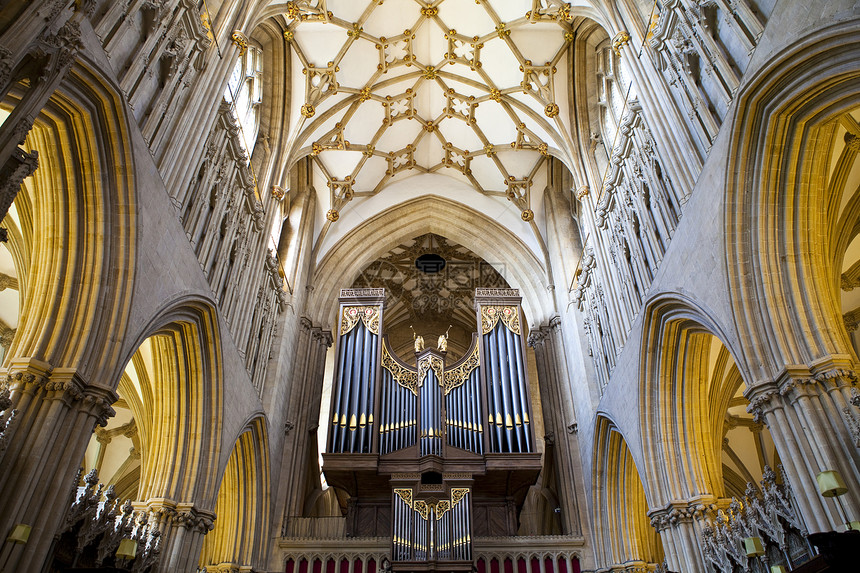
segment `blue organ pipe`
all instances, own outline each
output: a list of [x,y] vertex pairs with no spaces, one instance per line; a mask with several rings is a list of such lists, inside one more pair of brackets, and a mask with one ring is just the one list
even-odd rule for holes
[[375,351],[374,346],[375,336],[368,330],[367,338],[368,344],[365,354],[366,360],[362,371],[364,375],[362,383],[363,390],[360,408],[361,413],[365,415],[365,424],[362,429],[360,425],[360,435],[358,451],[365,454],[369,449],[366,444],[367,437],[371,435],[370,419],[372,411],[373,369],[374,357]]
[[396,451],[402,447],[401,440],[400,420],[402,416],[402,392],[399,387],[395,387],[394,394],[394,400],[392,420],[392,451]]
[[467,449],[466,439],[466,432],[468,425],[468,401],[468,396],[466,383],[465,383],[457,389],[455,400],[456,404],[457,418],[456,426],[457,446],[462,449]]
[[391,387],[390,374],[387,369],[382,369],[382,375],[381,379],[382,383],[382,395],[380,416],[379,420],[380,424],[380,454],[384,454],[388,453],[387,441],[388,437],[388,433],[386,429],[390,419],[389,411],[391,403]]
[[[363,428],[361,428],[361,416],[364,404],[366,400],[367,380],[365,376],[366,366],[369,361],[368,353],[369,349],[369,343],[368,339],[369,329],[363,328],[361,338],[361,350],[359,354],[359,359],[354,362],[355,369],[358,379],[354,393],[356,403],[354,414],[356,417],[356,425],[350,436],[350,452],[361,452],[361,443],[363,439]],[[361,323],[360,327],[365,326]]]
[[495,422],[498,430],[499,438],[496,451],[503,453],[507,452],[510,441],[510,434],[506,432],[505,419],[506,410],[504,396],[504,392],[502,380],[502,370],[500,360],[500,352],[497,335],[498,327],[490,332],[490,341],[492,352],[490,359],[493,371],[493,384],[494,400],[497,414]]
[[525,444],[524,451],[531,452],[530,432],[526,419],[529,411],[528,396],[528,389],[526,385],[525,362],[523,354],[521,339],[519,335],[513,335],[514,354],[516,362],[518,374],[518,386],[520,397],[523,422],[523,436]]
[[355,358],[360,350],[360,341],[358,333],[361,326],[360,321],[349,334],[350,338],[350,346],[346,349],[349,353],[346,358],[346,363],[343,368],[346,374],[344,391],[343,389],[344,410],[346,417],[346,424],[342,426],[340,438],[340,451],[345,452],[349,451],[348,444],[350,433],[349,429],[351,418],[355,411],[355,407],[352,398],[354,393],[354,389],[358,382],[355,370]]
[[[506,327],[499,321],[495,333],[498,346],[501,377],[501,387],[502,391],[504,408],[503,412],[506,434],[508,442],[506,452],[511,452],[518,451],[518,438],[514,421],[512,386],[513,381],[510,375],[510,356],[508,352],[505,333]],[[511,424],[509,429],[508,420],[510,420]]]
[[342,437],[346,430],[346,425],[340,425],[340,421],[345,419],[348,425],[347,405],[348,389],[351,382],[351,368],[347,365],[351,362],[352,350],[354,343],[354,329],[342,337],[342,342],[340,368],[338,375],[340,382],[336,398],[338,402],[338,406],[337,411],[340,419],[335,423],[333,435],[332,452],[343,452]]
[[483,454],[484,444],[482,432],[483,424],[481,417],[481,394],[482,390],[480,384],[480,375],[479,368],[474,371],[474,378],[472,383],[473,395],[474,424],[475,432],[474,436],[477,453]]
[[522,424],[521,431],[524,447],[522,451],[527,452],[531,450],[529,433],[526,421],[528,417],[528,390],[526,386],[526,382],[525,367],[520,336],[511,333],[511,342],[517,374],[517,389],[519,397],[519,407],[521,414]]
[[367,355],[368,358],[365,370],[366,374],[366,384],[367,389],[364,402],[363,409],[366,416],[366,427],[362,430],[361,453],[370,453],[373,430],[372,420],[374,412],[374,401],[376,382],[376,373],[378,337],[368,330],[369,342],[369,351]]
[[335,372],[335,382],[332,389],[332,400],[333,420],[331,430],[329,437],[329,451],[333,452],[337,452],[337,445],[338,423],[341,415],[340,402],[340,398],[342,393],[343,377],[343,366],[345,362],[345,348],[347,341],[347,337],[341,337],[338,343],[338,347],[337,364]]
[[[360,367],[358,371],[359,381],[358,388],[356,389],[357,405],[356,410],[357,424],[353,438],[356,444],[352,449],[353,452],[362,452],[364,438],[365,438],[368,415],[365,406],[367,402],[367,393],[369,389],[370,379],[369,373],[372,360],[372,345],[371,341],[372,333],[364,327],[362,339],[362,347]],[[365,425],[362,429],[361,422],[361,415],[364,414],[365,420]]]
[[[491,357],[489,333],[484,336],[484,344],[482,360],[486,369],[487,411],[483,421],[488,422],[488,429],[491,451],[497,451],[497,443],[500,438],[495,430],[495,392],[493,388],[493,369]],[[490,424],[490,418],[494,420]]]
[[502,452],[502,429],[497,416],[501,413],[501,402],[498,390],[498,358],[491,332],[486,335],[485,353],[488,366],[487,381],[489,387],[488,392],[488,415],[492,417],[493,421],[490,425],[492,431],[490,436],[494,439],[491,444],[491,450],[494,452]]
[[[364,328],[363,322],[359,321],[354,330],[356,333],[356,342],[353,355],[351,362],[352,382],[349,392],[349,410],[351,413],[347,420],[347,427],[348,431],[345,437],[345,447],[350,452],[355,452],[355,443],[358,427],[358,409],[360,401],[359,393],[362,385],[361,372],[366,346],[365,344],[366,332]],[[351,427],[353,418],[355,421],[355,427]]]
[[447,417],[450,421],[448,428],[448,432],[450,436],[450,442],[454,447],[462,448],[461,436],[460,432],[461,426],[462,413],[460,407],[462,403],[461,399],[462,395],[461,388],[457,388],[449,393],[447,403],[448,401]]
[[421,409],[418,394],[416,389],[416,393],[409,396],[411,409],[411,413],[409,435],[410,441],[409,446],[417,444],[419,428],[418,430],[418,421]]
[[[522,426],[523,414],[521,407],[518,370],[516,362],[515,346],[513,338],[515,335],[508,329],[506,328],[499,332],[504,337],[504,354],[506,358],[508,372],[510,379],[510,383],[509,387],[511,395],[511,414],[516,447],[515,451],[519,452],[524,451],[525,445],[522,433]],[[518,418],[521,424],[516,424]]]

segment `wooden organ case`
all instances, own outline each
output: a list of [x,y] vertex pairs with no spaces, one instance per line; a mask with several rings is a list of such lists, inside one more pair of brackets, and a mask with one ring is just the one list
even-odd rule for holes
[[541,468],[540,455],[535,449],[520,296],[516,289],[477,289],[475,301],[478,329],[464,358],[448,365],[445,348],[416,348],[415,368],[394,355],[382,333],[384,289],[345,289],[341,291],[338,334],[327,451],[323,455],[323,469],[328,484],[347,492],[347,535],[357,537],[391,537],[391,567],[393,571],[473,571],[472,537],[512,536],[517,534],[519,513],[529,487],[535,483]]

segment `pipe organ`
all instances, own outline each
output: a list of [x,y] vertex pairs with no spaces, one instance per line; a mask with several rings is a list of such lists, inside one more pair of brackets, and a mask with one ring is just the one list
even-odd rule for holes
[[394,571],[472,571],[472,535],[491,536],[516,535],[518,514],[528,490],[540,472],[540,454],[535,453],[520,297],[515,289],[476,289],[476,331],[464,357],[448,365],[446,347],[440,336],[440,349],[424,348],[416,341],[414,367],[395,354],[383,333],[384,289],[346,289],[341,292],[327,453],[323,453],[323,470],[329,485],[342,489],[350,496],[346,511],[348,534],[355,536],[391,536],[391,563]]

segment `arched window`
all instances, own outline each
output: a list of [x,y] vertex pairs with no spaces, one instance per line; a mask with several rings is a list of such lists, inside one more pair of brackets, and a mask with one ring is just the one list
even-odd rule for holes
[[242,140],[245,150],[252,155],[259,127],[262,96],[262,49],[250,44],[239,57],[228,84],[224,97],[232,104],[235,116],[242,131]]
[[629,83],[624,79],[619,57],[610,47],[609,42],[605,42],[596,52],[597,64],[597,102],[600,109],[600,119],[601,135],[608,155],[611,155],[617,133],[619,123],[623,115],[626,99],[634,94],[628,94]]

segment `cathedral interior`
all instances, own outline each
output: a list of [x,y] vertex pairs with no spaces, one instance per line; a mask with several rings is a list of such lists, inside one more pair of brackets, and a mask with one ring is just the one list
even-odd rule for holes
[[838,555],[860,537],[860,3],[840,0],[5,0],[0,12],[0,572],[438,573],[769,573],[843,571]]

